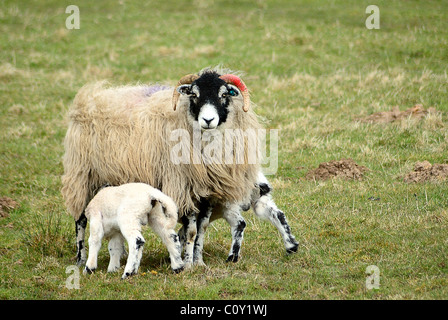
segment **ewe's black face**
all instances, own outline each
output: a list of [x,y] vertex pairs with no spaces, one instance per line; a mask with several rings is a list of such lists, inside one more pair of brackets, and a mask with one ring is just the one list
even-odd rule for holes
[[181,94],[189,96],[190,104],[189,111],[192,118],[199,123],[200,127],[204,130],[217,128],[221,124],[226,122],[229,112],[229,105],[233,96],[239,95],[240,93],[237,87],[231,84],[227,84],[224,80],[220,79],[218,74],[213,72],[205,73],[191,84],[182,85],[177,89]]

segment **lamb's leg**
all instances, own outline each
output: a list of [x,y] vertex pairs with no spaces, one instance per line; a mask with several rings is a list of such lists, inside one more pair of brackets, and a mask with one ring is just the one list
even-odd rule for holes
[[239,255],[243,239],[243,235],[245,227],[246,227],[246,223],[244,219],[241,214],[241,208],[239,204],[228,204],[224,210],[223,215],[224,219],[228,222],[231,228],[232,242],[228,257],[226,261],[229,262],[237,262],[239,258]]
[[198,265],[205,266],[202,255],[204,239],[205,233],[210,221],[210,217],[212,213],[213,209],[208,200],[201,200],[200,211],[197,218],[197,234],[194,246],[194,251],[193,264]]
[[161,237],[168,250],[170,255],[171,267],[174,272],[177,273],[181,272],[184,268],[184,263],[181,256],[182,249],[180,244],[178,235],[176,233],[172,228],[171,230],[167,230],[166,235]]
[[149,216],[149,224],[156,234],[160,237],[162,241],[166,246],[170,256],[171,266],[174,272],[178,273],[182,271],[184,267],[184,263],[181,256],[182,250],[181,243],[180,245],[179,237],[176,233],[173,228],[177,222],[169,223],[165,217],[157,213],[153,210]]
[[128,244],[129,249],[127,261],[124,272],[121,279],[124,279],[135,274],[137,274],[140,263],[142,257],[143,247],[145,240],[141,233],[141,225],[138,220],[132,221],[126,221],[126,216],[121,219],[119,217],[118,223],[121,231]]
[[110,272],[116,272],[120,267],[120,261],[121,257],[125,254],[124,243],[124,239],[121,233],[116,233],[116,234],[112,236],[109,242],[108,247],[109,252],[110,256],[110,260],[107,271]]
[[101,218],[102,217],[92,216],[91,219],[90,234],[88,242],[89,242],[89,254],[84,271],[85,275],[86,273],[90,274],[96,270],[97,266],[97,260],[99,251],[101,247],[102,237],[103,239],[104,233]]
[[191,268],[193,264],[194,246],[195,241],[197,233],[196,218],[194,214],[182,217],[182,222],[184,230],[182,236],[183,237],[182,242],[185,246],[184,257],[184,267],[187,269]]
[[127,240],[129,247],[129,252],[127,261],[124,272],[121,279],[125,279],[130,276],[137,274],[138,270],[141,260],[142,256],[143,248],[145,241],[143,237],[140,232],[138,234],[132,235],[128,235]]
[[87,219],[84,213],[85,212],[83,212],[80,217],[77,221],[75,221],[76,230],[76,234],[77,256],[77,264],[78,266],[82,266],[85,264],[87,256],[85,246],[85,232],[87,224]]
[[271,194],[272,189],[263,174],[260,174],[257,186],[252,195],[251,201],[252,207],[255,213],[259,218],[268,220],[277,228],[281,235],[286,249],[287,253],[297,252],[298,248],[298,243],[292,234],[288,223],[284,214],[276,205],[272,199]]

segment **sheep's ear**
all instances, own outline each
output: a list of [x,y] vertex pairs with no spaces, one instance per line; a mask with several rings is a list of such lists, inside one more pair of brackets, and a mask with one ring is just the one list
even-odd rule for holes
[[185,85],[179,85],[181,86],[177,87],[177,90],[180,94],[187,95],[191,94],[192,90],[191,92],[191,85],[187,84],[183,84]]
[[192,93],[192,88],[190,84],[183,84],[174,89],[172,101],[174,111],[176,110],[177,104],[180,94],[185,95],[191,95]]

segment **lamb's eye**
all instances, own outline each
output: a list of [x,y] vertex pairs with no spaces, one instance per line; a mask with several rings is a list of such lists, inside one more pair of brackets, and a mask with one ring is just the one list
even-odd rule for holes
[[229,93],[225,92],[222,94],[222,98],[225,98],[229,96]]
[[191,97],[196,98],[197,96],[195,93],[191,92],[190,95]]

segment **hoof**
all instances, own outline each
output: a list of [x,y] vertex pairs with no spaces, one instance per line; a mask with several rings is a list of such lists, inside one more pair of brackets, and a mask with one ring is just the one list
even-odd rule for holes
[[293,247],[289,248],[286,249],[287,254],[289,254],[296,253],[298,250],[298,243],[296,243]]
[[96,268],[93,268],[91,269],[86,266],[83,272],[85,274],[91,274],[95,272]]
[[184,269],[183,265],[182,267],[175,269],[173,269],[173,271],[176,275],[177,274],[183,271]]
[[231,262],[236,263],[238,261],[239,257],[238,255],[232,255],[234,254],[230,255],[229,255],[226,261],[227,262]]
[[120,268],[121,267],[111,267],[113,268],[108,268],[107,271],[109,273],[113,273],[117,272]]
[[206,266],[206,264],[202,261],[204,260],[196,260],[198,261],[194,261],[194,265],[197,266],[207,267]]
[[135,272],[126,272],[122,275],[121,279],[124,280],[136,274]]

